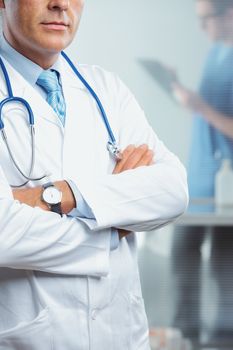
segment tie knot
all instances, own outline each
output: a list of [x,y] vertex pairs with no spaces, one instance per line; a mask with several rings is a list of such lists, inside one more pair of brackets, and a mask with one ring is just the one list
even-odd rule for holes
[[37,80],[37,84],[43,88],[46,92],[48,94],[52,92],[59,91],[61,91],[61,87],[59,83],[58,76],[59,72],[58,74],[55,70],[44,70],[40,75],[38,79]]

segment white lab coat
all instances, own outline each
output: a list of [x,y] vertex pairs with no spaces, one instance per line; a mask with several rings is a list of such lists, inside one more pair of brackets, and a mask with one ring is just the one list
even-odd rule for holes
[[[10,184],[22,183],[22,179],[10,161],[2,138],[0,142],[0,350],[149,350],[147,323],[138,274],[135,237],[133,233],[121,240],[117,249],[110,252],[111,227],[140,231],[155,229],[179,216],[187,206],[187,190],[185,170],[177,158],[158,139],[146,121],[142,111],[132,95],[117,77],[97,67],[81,66],[80,69],[99,96],[106,110],[109,120],[122,149],[131,144],[148,143],[155,153],[155,165],[112,175],[114,164],[106,149],[108,135],[93,99],[65,62],[63,62],[62,82],[67,106],[66,126],[64,131],[57,116],[43,98],[10,66],[6,63],[12,82],[14,94],[29,100],[35,115],[36,135],[36,162],[34,177],[50,173],[52,180],[71,179],[78,187],[95,215],[96,220],[67,217],[60,218],[57,214],[30,207],[13,200]],[[29,172],[31,148],[26,116],[22,107],[13,103],[4,108],[4,120],[11,147],[18,162],[24,171]],[[0,76],[0,99],[6,98],[6,87]],[[29,186],[37,186],[42,182],[34,182]]]

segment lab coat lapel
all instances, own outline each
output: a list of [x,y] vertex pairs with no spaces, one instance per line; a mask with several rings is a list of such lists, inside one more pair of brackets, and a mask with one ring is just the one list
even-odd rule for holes
[[64,95],[66,103],[66,118],[65,133],[63,151],[63,162],[64,178],[78,179],[80,175],[85,177],[89,174],[93,174],[94,167],[95,133],[95,111],[96,107],[89,93],[72,71],[65,61],[63,64],[63,69],[61,77]]
[[[18,73],[8,62],[4,60],[10,79],[13,91],[14,96],[22,97],[24,99],[29,102],[35,117],[35,124],[41,118],[57,126],[62,128],[62,125],[58,117],[52,108],[40,94],[25,80],[23,76]],[[6,86],[2,86],[0,89],[3,95],[7,96]],[[12,104],[13,109],[14,105]]]
[[39,92],[34,89],[30,84],[26,84],[23,91],[21,92],[22,96],[26,101],[30,101],[30,104],[36,119],[36,123],[38,119],[43,119],[52,124],[56,125],[56,126],[61,128],[61,132],[63,128],[63,127],[61,122],[59,118],[52,108],[47,102],[39,93]]

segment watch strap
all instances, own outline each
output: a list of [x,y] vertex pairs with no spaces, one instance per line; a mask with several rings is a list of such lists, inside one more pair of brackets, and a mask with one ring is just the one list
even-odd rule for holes
[[61,217],[63,216],[61,208],[61,203],[57,203],[57,204],[50,205],[51,209],[51,211],[56,213],[60,215]]
[[54,184],[52,182],[48,182],[42,185],[42,186],[44,190],[49,187],[53,187],[52,186],[54,187]]

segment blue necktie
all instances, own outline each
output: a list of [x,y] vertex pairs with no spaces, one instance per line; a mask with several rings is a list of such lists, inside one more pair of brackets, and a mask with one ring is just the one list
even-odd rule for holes
[[44,89],[47,94],[47,101],[54,110],[58,116],[64,127],[65,123],[66,109],[65,101],[63,95],[61,86],[59,82],[59,73],[54,70],[44,70],[40,75],[36,83]]

